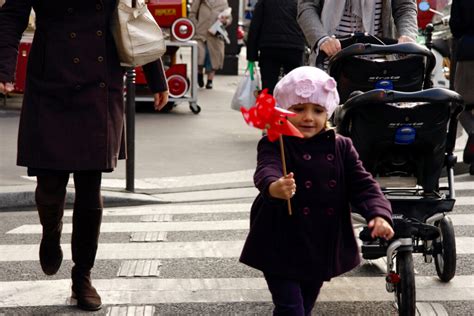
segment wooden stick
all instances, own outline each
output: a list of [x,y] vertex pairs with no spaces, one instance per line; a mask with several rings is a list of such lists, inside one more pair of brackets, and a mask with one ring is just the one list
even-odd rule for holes
[[[281,161],[282,159],[283,173],[285,177],[287,175],[287,171],[286,164],[284,148],[283,139],[282,135],[280,133],[280,140],[279,138],[280,143]],[[288,209],[288,213],[291,217],[292,213],[292,210],[291,203],[290,199],[287,200]]]

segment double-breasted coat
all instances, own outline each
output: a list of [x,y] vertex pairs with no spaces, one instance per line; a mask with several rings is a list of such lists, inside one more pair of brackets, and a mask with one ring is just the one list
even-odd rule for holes
[[240,261],[267,274],[298,280],[326,280],[350,270],[361,263],[351,221],[351,205],[368,221],[377,216],[381,216],[392,224],[390,204],[371,175],[364,169],[350,139],[336,134],[333,130],[328,130],[309,139],[301,139],[293,137],[284,137],[284,142],[288,172],[294,172],[297,190],[291,201],[293,214],[288,216],[287,201],[273,198],[268,193],[268,186],[282,176],[282,166],[278,141],[272,144],[265,136],[258,144],[258,161],[254,177],[255,185],[260,191],[251,208],[250,230],[241,255]]
[[[19,42],[26,27],[31,9],[35,9],[36,19],[36,29],[28,61],[25,91],[20,121],[17,164],[32,168],[75,171],[80,170],[109,170],[115,168],[118,158],[124,158],[124,118],[123,81],[124,69],[120,66],[115,45],[110,30],[110,18],[116,6],[116,0],[86,0],[82,1],[60,0],[39,1],[35,0],[8,0],[0,10],[0,82],[13,81]],[[152,92],[167,91],[167,86],[161,60],[143,66]]]
[[[198,43],[198,64],[202,66],[205,62],[205,55],[206,45],[209,52],[212,68],[213,69],[220,69],[223,67],[224,59],[225,45],[224,41],[213,35],[208,30],[217,20],[220,13],[229,7],[227,0],[194,0],[191,6],[191,9],[189,13],[189,18],[192,20],[196,27],[196,32],[194,38]],[[229,19],[229,25],[233,19]]]

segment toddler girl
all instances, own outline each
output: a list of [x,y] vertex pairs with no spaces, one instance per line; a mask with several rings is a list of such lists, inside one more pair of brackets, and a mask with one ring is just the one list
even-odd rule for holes
[[[278,106],[297,114],[287,119],[303,134],[304,138],[283,136],[288,174],[283,176],[279,144],[270,142],[265,136],[260,140],[254,182],[260,192],[251,207],[250,230],[239,261],[263,272],[273,299],[275,315],[310,315],[323,282],[352,269],[361,262],[351,220],[351,208],[355,209],[366,219],[374,237],[389,239],[393,237],[390,203],[385,198],[376,182],[364,168],[350,139],[336,134],[334,130],[328,127],[328,120],[339,102],[335,80],[318,68],[305,66],[294,69],[279,81],[274,90],[274,96]],[[291,199],[293,214],[289,216],[286,199]]]

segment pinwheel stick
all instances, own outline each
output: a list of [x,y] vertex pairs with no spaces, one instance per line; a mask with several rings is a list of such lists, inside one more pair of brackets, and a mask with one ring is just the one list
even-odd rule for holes
[[[287,175],[287,171],[286,164],[284,148],[283,139],[282,135],[280,133],[279,137],[280,143],[281,161],[282,159],[283,175],[285,176]],[[292,213],[291,200],[289,199],[287,201],[288,209],[288,213],[291,217]]]

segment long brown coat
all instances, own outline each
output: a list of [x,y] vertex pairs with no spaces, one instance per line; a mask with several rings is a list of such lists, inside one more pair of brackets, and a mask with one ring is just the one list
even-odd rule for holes
[[[20,121],[18,145],[18,165],[36,168],[60,170],[103,170],[116,168],[117,159],[124,157],[124,137],[123,68],[120,66],[115,47],[109,28],[111,15],[116,5],[116,0],[91,0],[75,1],[53,0],[44,1],[26,0],[8,0],[0,10],[0,82],[12,81],[15,67],[19,41],[26,27],[31,7],[36,11],[36,30],[28,62],[26,86]],[[167,87],[160,60],[144,67],[151,78],[151,89],[155,92],[166,91]]]
[[[188,17],[196,24],[196,33],[194,38],[198,43],[198,65],[204,65],[205,59],[205,52],[206,44],[209,51],[212,67],[212,69],[220,69],[223,67],[224,59],[224,53],[225,45],[224,41],[209,33],[208,30],[217,19],[219,14],[227,8],[229,7],[227,0],[194,0]],[[232,22],[229,19],[229,24]]]

